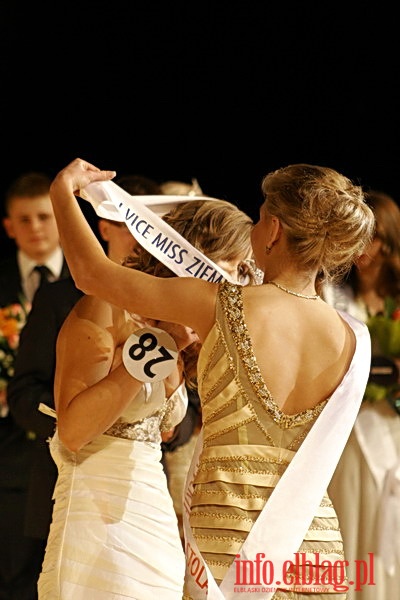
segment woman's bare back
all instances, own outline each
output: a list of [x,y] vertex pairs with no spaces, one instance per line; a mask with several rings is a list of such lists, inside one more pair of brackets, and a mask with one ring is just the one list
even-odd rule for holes
[[315,300],[296,297],[285,293],[268,285],[247,288],[243,289],[244,314],[257,362],[265,382],[274,400],[281,410],[287,414],[291,415],[313,407],[330,396],[340,383],[348,368],[355,350],[355,341],[354,334],[337,312],[320,299]]

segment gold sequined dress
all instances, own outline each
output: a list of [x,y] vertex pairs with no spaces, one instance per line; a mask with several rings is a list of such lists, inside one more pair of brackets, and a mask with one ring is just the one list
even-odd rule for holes
[[[194,492],[191,503],[190,525],[198,548],[219,585],[280,478],[325,405],[326,400],[313,409],[291,416],[285,415],[274,402],[263,380],[255,359],[243,315],[240,286],[221,284],[217,302],[216,321],[201,350],[198,366],[198,383],[202,405],[203,427],[203,448],[194,482]],[[329,497],[325,494],[298,552],[306,554],[306,558],[314,563],[318,554],[319,560],[340,561],[344,559],[342,540],[336,515]],[[332,589],[332,585],[327,585],[317,593],[308,594],[282,589],[275,593],[274,600],[294,598],[343,599],[347,594]],[[303,484],[307,485],[306,473]]]
[[159,598],[165,600],[180,600],[182,596],[185,562],[176,516],[161,462],[161,430],[168,430],[182,419],[187,407],[186,390],[182,387],[166,401],[164,383],[144,384],[142,391],[109,430],[74,454],[64,447],[56,433],[50,443],[51,453],[57,465],[59,474],[54,493],[55,502],[51,527],[38,587],[40,600],[153,600]]

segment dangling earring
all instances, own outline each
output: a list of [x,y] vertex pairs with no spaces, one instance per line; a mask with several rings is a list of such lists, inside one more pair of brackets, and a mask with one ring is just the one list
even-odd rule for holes
[[272,246],[266,246],[265,248],[265,252],[266,254],[270,254],[271,250],[272,250]]

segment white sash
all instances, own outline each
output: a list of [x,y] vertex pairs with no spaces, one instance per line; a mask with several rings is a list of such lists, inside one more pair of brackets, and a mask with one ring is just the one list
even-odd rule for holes
[[[293,555],[297,552],[327,488],[355,421],[363,396],[368,379],[371,356],[370,336],[366,326],[346,313],[337,311],[351,326],[356,336],[356,349],[349,369],[342,382],[332,396],[284,473],[252,528],[240,551],[240,559],[254,561],[257,553],[262,552],[271,563],[278,580],[285,560],[293,560]],[[240,592],[240,586],[235,586],[236,568],[235,561],[231,565],[219,587],[202,558],[189,526],[190,501],[193,483],[201,450],[199,437],[185,486],[183,520],[185,535],[187,560],[186,583],[189,594],[196,600],[241,600],[245,598],[269,600],[277,590],[265,591]]]
[[219,282],[225,280],[235,283],[226,272],[193,246],[171,226],[164,221],[148,206],[153,207],[160,205],[173,207],[178,202],[192,201],[197,199],[210,201],[215,199],[207,197],[179,196],[132,196],[112,181],[93,182],[80,191],[79,196],[91,203],[98,215],[103,218],[125,222],[131,233],[144,248],[173,271],[176,275],[186,277],[194,277],[213,282]]

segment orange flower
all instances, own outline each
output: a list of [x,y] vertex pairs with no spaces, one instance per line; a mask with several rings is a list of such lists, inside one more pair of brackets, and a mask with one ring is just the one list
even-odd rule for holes
[[15,303],[0,309],[0,388],[3,389],[14,373],[14,362],[16,357],[16,353],[19,343],[20,332],[25,324],[27,315],[30,308],[29,304],[21,304]]
[[6,315],[4,319],[0,319],[0,335],[1,335],[8,339],[9,337],[14,335],[18,333],[19,329],[19,324],[17,319],[10,317]]

